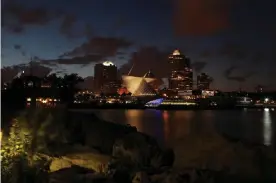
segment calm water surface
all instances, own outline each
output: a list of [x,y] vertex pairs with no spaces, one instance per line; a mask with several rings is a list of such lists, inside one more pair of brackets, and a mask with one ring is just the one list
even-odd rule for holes
[[160,144],[173,148],[175,156],[174,167],[180,169],[194,167],[213,170],[226,170],[231,173],[236,173],[248,177],[272,175],[275,175],[276,168],[276,164],[271,162],[276,162],[276,153],[265,155],[260,154],[257,149],[253,150],[236,141],[237,143],[228,140],[231,138],[237,140],[250,142],[258,144],[264,144],[271,147],[276,151],[276,111],[260,110],[212,111],[213,110],[199,111],[162,111],[150,109],[148,110],[82,110],[82,112],[93,112],[99,117],[108,121],[112,121],[116,123],[135,125],[139,131],[146,133],[156,138]]
[[243,140],[275,147],[276,143],[276,111],[258,110],[216,111],[164,111],[149,109],[145,110],[92,110],[100,118],[117,123],[125,124],[129,124],[136,127],[140,131],[155,137],[159,142],[168,146],[173,146],[172,144],[188,137],[195,136],[218,134],[224,134],[233,138]]

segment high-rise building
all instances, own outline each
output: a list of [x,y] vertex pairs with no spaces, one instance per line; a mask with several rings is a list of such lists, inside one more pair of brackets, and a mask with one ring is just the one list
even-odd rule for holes
[[198,75],[197,78],[197,89],[202,90],[208,90],[210,87],[210,83],[212,82],[212,78],[205,73],[202,73]]
[[179,91],[180,90],[192,90],[193,88],[193,72],[191,68],[191,64],[190,59],[181,54],[179,50],[175,50],[170,56],[169,54],[170,72],[170,74],[168,79],[169,81],[169,87],[170,89]]
[[117,67],[112,62],[108,61],[107,61],[103,63],[96,64],[94,68],[94,77],[95,91],[98,92],[102,92],[104,88],[105,92],[109,92],[109,91],[106,90],[109,90],[109,88],[111,93],[111,89],[116,91],[118,89],[114,87],[117,87],[116,83],[118,82],[117,77]]

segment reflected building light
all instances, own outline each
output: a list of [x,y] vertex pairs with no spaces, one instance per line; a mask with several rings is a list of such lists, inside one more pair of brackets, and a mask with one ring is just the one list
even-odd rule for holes
[[268,108],[265,108],[264,112],[263,121],[263,136],[264,144],[268,146],[271,145],[272,137],[272,122],[269,110]]
[[200,132],[210,136],[219,135],[215,127],[214,118],[214,111],[206,110],[208,111],[204,111],[202,112],[203,118],[204,120],[201,121],[199,125],[200,131]]
[[175,122],[177,122],[176,128],[173,129],[173,131],[175,138],[180,139],[183,137],[191,135],[193,133],[197,135],[199,133],[193,131],[193,124],[195,123],[192,123],[195,113],[192,111],[176,111],[174,117]]
[[166,144],[168,144],[169,137],[170,133],[169,124],[169,115],[168,111],[163,111],[164,128],[164,136],[165,140],[164,138]]
[[139,132],[143,132],[143,122],[142,118],[143,114],[144,111],[140,110],[126,110],[125,113],[126,118],[129,125],[136,127]]

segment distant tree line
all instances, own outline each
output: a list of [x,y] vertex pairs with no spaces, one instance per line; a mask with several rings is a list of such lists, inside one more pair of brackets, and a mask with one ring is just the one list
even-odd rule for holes
[[[74,99],[74,95],[78,89],[77,88],[77,84],[85,80],[77,74],[67,74],[62,77],[55,74],[55,73],[42,78],[30,75],[23,76],[13,79],[8,85],[4,91],[2,85],[2,106],[8,108],[24,108],[26,104],[26,98],[31,97],[29,98],[45,97],[58,98],[63,103],[71,103]],[[48,85],[47,87],[43,87],[43,85]]]

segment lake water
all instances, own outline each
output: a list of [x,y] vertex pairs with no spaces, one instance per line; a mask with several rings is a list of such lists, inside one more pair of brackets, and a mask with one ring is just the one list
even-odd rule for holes
[[117,123],[125,124],[129,124],[136,127],[140,131],[155,137],[159,142],[168,146],[172,146],[176,142],[187,137],[218,134],[223,134],[232,138],[254,143],[263,144],[269,146],[276,146],[276,111],[258,110],[244,110],[222,111],[207,110],[205,111],[162,111],[150,109],[146,110],[94,110],[95,114],[100,118]]
[[[160,144],[173,148],[175,155],[174,168],[197,167],[215,170],[228,170],[233,173],[239,173],[251,177],[261,175],[261,172],[271,172],[272,176],[276,170],[276,155],[275,151],[276,143],[276,111],[268,110],[241,110],[223,111],[215,110],[197,111],[187,110],[169,111],[163,110],[164,111],[150,109],[144,110],[112,110],[82,110],[82,112],[92,112],[102,119],[122,124],[129,124],[136,127],[140,131],[152,136],[156,138]],[[263,155],[258,154],[258,150],[250,148],[239,141],[250,142],[257,144],[263,144],[270,147],[273,156]],[[275,164],[269,165],[271,162],[275,162]],[[234,139],[234,141],[229,141],[229,139]]]

